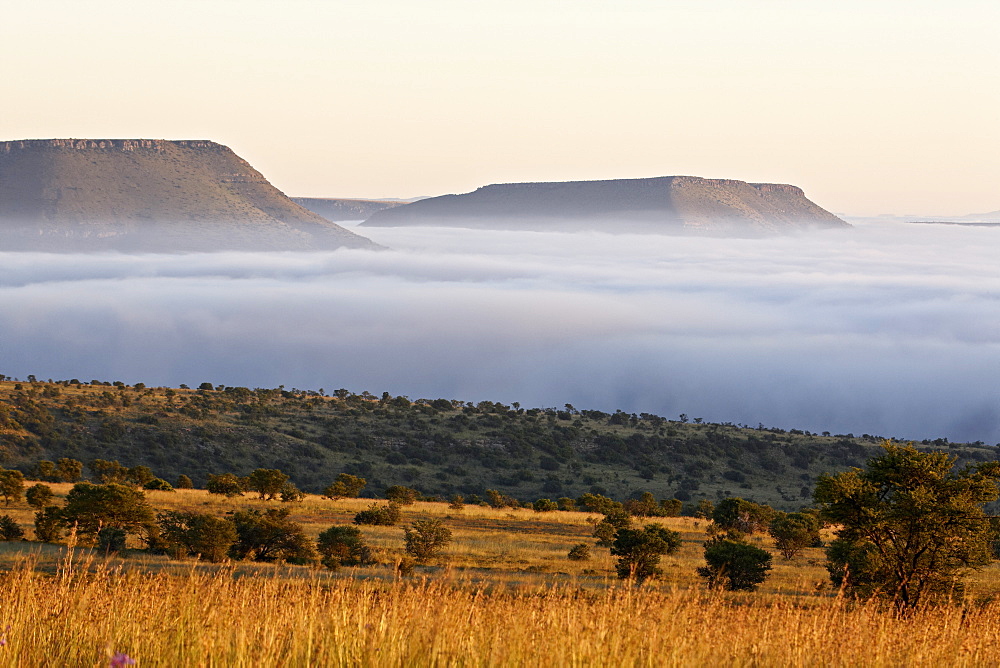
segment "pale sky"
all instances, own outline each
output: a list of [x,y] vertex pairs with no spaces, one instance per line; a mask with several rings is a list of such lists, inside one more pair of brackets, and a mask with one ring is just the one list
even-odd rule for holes
[[398,197],[464,192],[492,182],[629,178],[679,174],[798,184],[819,205],[839,213],[954,215],[1000,210],[1000,3],[990,0],[923,1],[639,0],[509,0],[489,4],[452,0],[338,2],[274,1],[123,2],[38,0],[5,7],[0,57],[3,108],[0,139],[67,137],[208,138],[228,145],[291,196]]

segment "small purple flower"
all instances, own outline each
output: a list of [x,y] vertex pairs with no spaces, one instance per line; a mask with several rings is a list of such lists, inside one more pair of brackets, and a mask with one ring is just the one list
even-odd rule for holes
[[136,664],[136,661],[123,652],[116,652],[112,657],[110,663],[110,668],[122,668],[125,666],[131,666]]

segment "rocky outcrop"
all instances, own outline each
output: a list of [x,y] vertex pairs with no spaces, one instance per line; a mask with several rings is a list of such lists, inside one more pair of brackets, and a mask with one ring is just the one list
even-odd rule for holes
[[426,225],[497,229],[541,230],[598,230],[614,232],[713,234],[731,236],[755,236],[815,228],[850,227],[847,223],[807,199],[800,188],[783,184],[756,184],[743,181],[680,176],[642,179],[568,182],[499,184],[482,187],[471,193],[430,198],[373,214],[362,226]]
[[394,200],[383,200],[293,197],[293,201],[321,216],[331,221],[362,221],[379,211],[404,205],[406,202]]
[[376,244],[296,204],[268,182],[266,178],[227,147],[208,140],[106,139],[50,139],[0,142],[0,250],[88,251],[93,250],[151,251],[161,252],[231,250],[302,250],[344,247],[377,248]]

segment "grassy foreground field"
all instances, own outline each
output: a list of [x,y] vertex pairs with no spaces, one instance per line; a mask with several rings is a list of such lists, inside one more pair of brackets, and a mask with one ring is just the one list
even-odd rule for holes
[[[585,666],[608,665],[679,666],[975,666],[1000,664],[1000,604],[991,601],[999,587],[995,565],[975,575],[964,602],[922,610],[902,619],[890,609],[845,600],[827,586],[821,550],[812,549],[788,562],[775,555],[775,571],[756,594],[707,592],[693,572],[701,562],[705,523],[690,517],[654,520],[682,533],[683,549],[663,561],[665,579],[632,588],[613,575],[613,559],[605,548],[593,548],[591,561],[573,562],[565,557],[572,544],[590,542],[594,514],[471,507],[456,510],[443,503],[418,503],[404,508],[403,525],[423,516],[442,519],[456,537],[440,560],[417,568],[412,577],[399,577],[394,566],[403,553],[401,527],[361,527],[368,541],[380,549],[380,565],[331,571],[303,566],[266,565],[243,562],[216,565],[133,552],[123,558],[105,558],[84,549],[30,542],[0,544],[0,577],[0,666],[53,665],[107,665],[114,652],[124,652],[143,666],[483,666],[498,665]],[[371,501],[347,499],[334,502],[311,495],[303,503],[287,504],[312,537],[334,524],[345,524]],[[223,514],[229,510],[280,505],[247,498],[226,499],[197,490],[148,493],[157,509],[185,509]],[[5,510],[29,530],[31,510],[22,504]],[[51,485],[61,497],[70,485]],[[769,538],[758,544],[771,549]]]
[[0,650],[1,665],[106,665],[112,652],[125,652],[141,665],[188,666],[419,666],[467,665],[808,666],[995,666],[999,660],[1000,606],[990,605],[968,609],[955,606],[924,611],[904,619],[869,605],[853,606],[836,597],[803,601],[775,595],[731,597],[697,590],[616,588],[601,592],[585,592],[568,585],[537,589],[493,591],[443,580],[408,581],[289,579],[278,577],[235,577],[227,568],[211,574],[192,569],[187,575],[109,570],[62,572],[53,577],[22,567],[0,577],[6,601],[3,610],[6,643]]

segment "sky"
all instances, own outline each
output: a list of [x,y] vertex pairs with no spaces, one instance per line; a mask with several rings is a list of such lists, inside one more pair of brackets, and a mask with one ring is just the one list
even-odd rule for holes
[[810,0],[625,0],[617,3],[582,0],[508,0],[502,3],[380,0],[326,2],[234,0],[144,2],[108,0],[38,0],[5,7],[0,66],[4,106],[0,139],[83,137],[208,138],[228,145],[290,196],[411,197],[470,191],[487,183],[647,177],[676,174],[798,184],[813,201],[834,212],[856,215],[963,215],[1000,210],[1000,123],[1000,49],[995,48],[1000,5],[993,0],[843,0],[835,3]]
[[648,412],[674,418],[682,413],[705,420],[903,438],[1000,442],[1000,285],[995,254],[1000,229],[884,222],[807,235],[753,239],[456,230],[452,228],[374,228],[365,232],[393,250],[308,253],[227,253],[156,255],[0,253],[0,370],[8,376],[134,382],[167,386],[213,384],[362,391],[431,399],[490,400],[531,406]]

